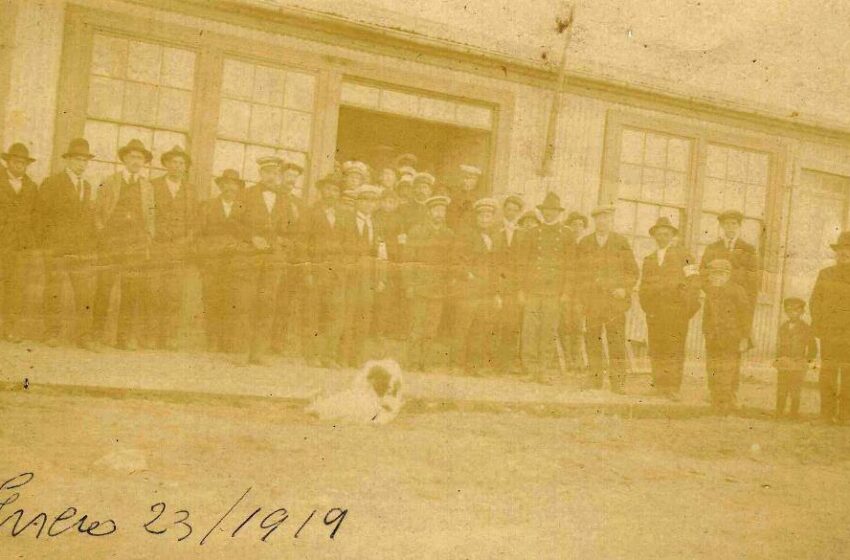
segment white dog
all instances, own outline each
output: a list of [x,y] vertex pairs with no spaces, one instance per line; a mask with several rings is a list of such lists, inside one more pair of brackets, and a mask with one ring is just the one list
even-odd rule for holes
[[403,404],[401,371],[397,362],[388,359],[370,361],[365,364],[349,389],[324,397],[317,397],[305,410],[323,420],[364,424],[386,424],[396,417]]

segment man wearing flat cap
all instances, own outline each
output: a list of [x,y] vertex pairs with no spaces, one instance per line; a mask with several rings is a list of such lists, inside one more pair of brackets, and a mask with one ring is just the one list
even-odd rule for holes
[[503,373],[518,373],[521,369],[519,350],[519,340],[522,322],[522,309],[519,299],[522,259],[519,221],[525,205],[524,200],[519,195],[511,194],[506,197],[502,204],[502,223],[494,237],[494,249],[497,272],[497,290],[501,305],[496,315],[496,330],[497,334],[496,351],[496,367]]
[[24,143],[16,143],[0,156],[6,166],[0,169],[0,284],[2,303],[0,307],[0,315],[3,340],[20,343],[23,339],[20,329],[20,318],[26,302],[26,273],[32,260],[36,246],[36,207],[38,195],[38,187],[26,172],[29,165],[35,161]]
[[235,260],[236,282],[240,289],[236,310],[238,318],[239,346],[244,358],[239,361],[257,365],[270,365],[268,354],[271,344],[276,298],[282,273],[286,260],[282,241],[288,234],[290,220],[295,218],[291,215],[291,208],[280,191],[282,160],[278,156],[262,156],[257,161],[260,178],[258,183],[242,191],[234,208],[234,220],[245,248]]
[[196,251],[200,261],[204,315],[207,349],[213,352],[235,352],[237,348],[237,325],[233,311],[238,302],[234,261],[240,247],[245,248],[240,242],[240,233],[236,224],[234,208],[245,184],[235,169],[226,169],[214,180],[220,195],[204,202],[200,209],[195,239]]
[[494,361],[496,316],[502,304],[498,294],[498,276],[493,229],[499,204],[494,198],[481,198],[472,205],[475,216],[475,228],[464,230],[458,234],[453,255],[454,280],[452,284],[452,294],[455,298],[454,316],[450,359],[454,368],[467,373],[480,374],[492,368]]
[[547,372],[551,372],[557,368],[558,325],[562,306],[569,305],[575,296],[575,276],[577,271],[576,246],[572,232],[564,228],[560,220],[564,210],[557,195],[551,191],[537,207],[543,219],[539,226],[529,230],[521,237],[523,257],[520,300],[524,307],[521,349],[522,368],[527,375],[541,382],[548,381]]
[[308,265],[307,279],[309,310],[305,317],[309,320],[308,331],[312,328],[314,342],[306,350],[308,364],[331,368],[338,368],[339,348],[344,322],[345,275],[343,269],[344,254],[342,231],[346,217],[339,207],[340,179],[332,174],[319,180],[316,184],[320,197],[307,212],[305,227]]
[[661,216],[649,231],[657,246],[656,251],[644,258],[639,293],[640,305],[645,313],[648,331],[649,352],[654,388],[663,396],[676,400],[682,381],[685,356],[685,346],[690,318],[695,314],[699,307],[696,280],[698,276],[695,261],[687,251],[674,242],[679,231],[667,217]]
[[[638,280],[639,272],[631,247],[625,237],[613,231],[614,206],[603,206],[593,210],[594,231],[583,238],[578,245],[578,256],[580,275],[580,302],[585,314],[587,328],[586,341],[590,372],[590,388],[601,389],[603,382],[603,372],[608,372],[611,390],[616,393],[624,393],[627,364],[625,343],[626,313],[631,305],[631,294]],[[602,345],[603,335],[607,343],[608,356],[607,365]]]
[[182,303],[187,269],[197,212],[197,196],[195,187],[188,181],[188,172],[191,165],[191,158],[182,147],[176,145],[161,155],[160,161],[166,170],[165,174],[152,180],[155,203],[155,236],[152,251],[152,292],[156,294],[155,302],[155,343],[158,348],[173,350],[178,349],[178,331],[182,317]]
[[822,366],[819,375],[819,383],[821,399],[821,420],[825,423],[837,422],[844,425],[850,424],[850,231],[843,231],[831,246],[835,254],[836,265],[827,267],[819,272],[810,300],[810,309],[814,334],[820,339]]
[[41,242],[44,250],[45,282],[44,296],[45,340],[47,345],[56,347],[60,344],[62,317],[64,306],[62,287],[67,277],[73,294],[74,322],[73,340],[79,347],[98,352],[98,346],[92,338],[92,311],[95,283],[95,265],[97,250],[94,210],[94,199],[96,194],[84,175],[89,163],[95,156],[91,153],[88,141],[83,138],[72,139],[62,156],[65,163],[63,170],[47,178],[39,188],[38,205],[38,219]]
[[367,344],[371,331],[374,306],[374,295],[384,289],[382,277],[385,273],[386,253],[386,245],[380,225],[373,215],[380,202],[382,188],[365,183],[355,190],[355,214],[347,214],[341,228],[345,276],[344,320],[341,353],[341,364],[352,367],[359,367],[367,358]]
[[450,199],[446,196],[434,196],[425,201],[425,206],[429,213],[429,221],[418,224],[411,229],[405,249],[403,276],[406,296],[411,306],[411,329],[406,352],[406,367],[413,371],[428,371],[431,367],[433,358],[434,344],[442,318],[448,286],[451,279],[451,269],[447,260],[455,241],[454,233],[446,226],[446,214]]
[[475,220],[474,202],[483,196],[480,187],[480,180],[483,172],[476,166],[465,164],[459,166],[460,183],[452,191],[452,203],[449,208],[448,221],[448,227],[459,233],[465,229],[473,229]]
[[134,351],[138,346],[151,347],[154,333],[150,259],[152,242],[155,238],[155,198],[153,186],[145,175],[153,156],[140,140],[132,139],[118,150],[118,156],[123,165],[121,170],[103,180],[98,188],[95,203],[95,222],[98,230],[100,246],[96,290],[94,300],[93,328],[99,340],[106,341],[106,325],[113,288],[118,281],[120,291],[116,348]]

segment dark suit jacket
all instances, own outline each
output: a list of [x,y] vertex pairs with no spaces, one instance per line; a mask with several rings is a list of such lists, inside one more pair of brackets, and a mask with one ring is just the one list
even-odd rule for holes
[[97,249],[97,233],[95,225],[95,210],[92,198],[92,185],[83,179],[83,190],[82,197],[66,171],[62,171],[45,179],[39,190],[38,203],[38,214],[39,234],[44,247],[57,255],[92,255]]
[[503,227],[494,236],[494,247],[497,272],[497,291],[504,296],[515,295],[521,288],[521,283],[523,264],[522,246],[523,242],[521,238],[524,233],[518,227],[514,231],[513,236],[509,244],[506,231]]
[[453,295],[464,298],[480,298],[494,296],[497,291],[496,248],[493,234],[488,233],[491,239],[491,246],[489,250],[482,236],[483,231],[473,226],[458,233],[454,247],[453,254],[454,287],[452,291]]
[[36,208],[38,193],[38,187],[25,173],[22,179],[22,187],[19,193],[16,193],[10,183],[7,169],[3,167],[0,171],[0,250],[10,250],[15,251],[32,250],[36,248]]
[[[582,238],[578,245],[578,262],[580,299],[584,305],[588,315],[605,317],[624,312],[630,307],[631,293],[638,280],[639,272],[632,250],[626,237],[611,231],[604,246],[600,247],[597,242],[595,233],[591,233]],[[624,300],[615,299],[611,292],[619,288],[625,289],[626,295]]]
[[670,246],[666,252],[663,264],[659,266],[656,251],[646,257],[643,262],[641,282],[639,292],[640,305],[650,320],[657,317],[664,321],[681,319],[686,322],[697,310],[699,305],[694,284],[684,273],[684,267],[696,263],[688,252],[679,246]]
[[437,227],[429,222],[417,225],[410,231],[405,249],[405,253],[403,269],[403,277],[405,288],[412,290],[415,297],[438,299],[446,297],[451,276],[451,268],[448,256],[451,252],[455,242],[454,232],[445,226]]
[[198,209],[194,186],[183,180],[176,196],[172,197],[164,175],[151,181],[154,190],[155,210],[155,241],[162,243],[181,243],[189,241],[196,222]]
[[779,327],[775,366],[782,371],[791,369],[804,370],[810,362],[817,357],[817,345],[810,325],[802,320],[795,321],[787,320]]
[[240,248],[245,249],[244,243],[240,245],[238,227],[235,219],[237,202],[235,200],[229,216],[225,216],[221,197],[217,197],[206,201],[200,206],[197,232],[195,236],[196,252],[204,258],[212,258],[223,257],[233,254]]
[[342,231],[346,218],[347,213],[340,209],[338,204],[335,208],[335,217],[333,227],[328,220],[325,206],[320,202],[316,202],[307,212],[305,219],[305,226],[307,249],[307,257],[310,263],[320,265],[332,265],[341,261],[343,254],[343,246]]
[[730,281],[725,286],[715,287],[708,285],[704,288],[706,295],[703,312],[703,332],[707,340],[712,340],[732,347],[737,345],[741,339],[750,337],[752,321],[752,316],[749,310],[748,296],[740,285]]
[[[286,252],[292,248],[284,241],[289,239],[290,231],[290,206],[285,195],[278,193],[270,213],[265,203],[262,187],[257,184],[240,192],[234,207],[234,221],[238,235],[245,245],[242,250],[259,254],[267,253],[286,258]],[[253,247],[252,240],[255,236],[265,239],[271,247],[266,250],[260,250]]]
[[834,265],[820,271],[813,289],[810,302],[810,310],[814,332],[822,341],[839,343],[847,352],[846,359],[850,362],[850,265]]
[[521,245],[518,249],[522,258],[520,282],[524,293],[529,294],[572,297],[575,293],[575,282],[577,267],[575,237],[571,230],[559,224],[550,225],[543,224],[525,232],[519,238]]
[[758,264],[758,257],[754,246],[738,238],[732,251],[727,250],[723,239],[719,240],[706,247],[700,266],[705,276],[707,265],[716,259],[725,259],[730,261],[732,265],[732,273],[731,280],[742,287],[750,300],[753,310],[756,300],[759,287]]

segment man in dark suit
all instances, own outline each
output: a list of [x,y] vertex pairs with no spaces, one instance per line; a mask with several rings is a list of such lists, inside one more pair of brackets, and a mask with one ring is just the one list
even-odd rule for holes
[[375,293],[382,291],[384,286],[379,273],[379,261],[386,261],[384,237],[379,225],[372,216],[378,205],[382,189],[373,185],[365,184],[356,189],[355,214],[348,214],[341,225],[341,231],[345,270],[344,324],[342,344],[342,361],[345,366],[358,367],[366,360],[366,346],[371,329]]
[[448,209],[447,222],[449,228],[459,234],[466,230],[475,228],[475,219],[474,204],[482,195],[480,188],[480,180],[483,172],[476,166],[464,164],[459,167],[460,177],[460,184],[452,192],[452,202]]
[[153,269],[151,278],[152,292],[156,294],[154,311],[155,337],[154,343],[160,348],[176,350],[178,346],[177,337],[180,323],[186,270],[196,221],[197,208],[196,189],[187,180],[188,170],[191,165],[191,158],[181,147],[175,146],[161,156],[161,162],[166,171],[164,175],[152,180],[155,203],[155,237],[152,252]]
[[83,176],[90,160],[96,157],[90,153],[89,143],[83,138],[72,139],[63,157],[66,169],[44,180],[39,190],[38,205],[38,220],[40,235],[44,250],[45,281],[44,298],[45,334],[46,345],[58,347],[61,330],[61,315],[63,307],[63,286],[65,278],[69,279],[74,299],[75,317],[74,338],[79,347],[98,352],[98,348],[91,336],[92,310],[93,303],[96,253],[97,247],[92,186]]
[[282,160],[275,156],[264,156],[257,160],[261,179],[259,183],[242,191],[234,210],[234,220],[241,239],[247,245],[235,260],[235,282],[240,289],[236,309],[238,320],[237,329],[241,335],[240,346],[248,363],[258,365],[270,365],[267,356],[271,342],[276,297],[283,269],[286,263],[288,247],[284,247],[284,241],[289,235],[290,212],[291,207],[280,190]]
[[451,361],[453,366],[461,371],[476,374],[492,369],[494,362],[496,315],[501,304],[497,294],[497,274],[494,243],[492,230],[498,205],[497,200],[490,198],[482,198],[475,202],[472,209],[475,214],[475,226],[463,229],[457,238],[454,254],[454,279],[452,293],[456,299],[451,348]]
[[430,368],[434,341],[439,328],[451,275],[451,270],[447,258],[451,251],[455,241],[454,233],[446,226],[446,214],[450,199],[446,196],[436,196],[428,199],[425,203],[430,215],[428,222],[418,224],[410,231],[405,249],[403,272],[405,291],[411,310],[411,331],[408,338],[406,354],[407,368],[416,371],[426,371]]
[[307,330],[315,341],[306,349],[308,364],[338,369],[339,349],[344,317],[345,277],[342,267],[343,251],[341,230],[345,219],[339,207],[340,181],[338,177],[330,175],[319,180],[316,185],[321,197],[309,210],[306,217],[306,236],[308,265],[306,280],[308,291],[308,310],[306,318],[310,321]]
[[[585,370],[584,351],[584,335],[585,329],[584,318],[579,315],[578,301],[573,301],[568,305],[563,305],[559,328],[559,335],[567,366],[577,374]],[[583,237],[589,225],[587,217],[581,213],[572,211],[565,220],[565,227],[572,231],[577,244]]]
[[98,231],[99,249],[97,282],[93,308],[93,329],[99,340],[103,340],[113,287],[120,277],[120,298],[116,344],[119,349],[135,350],[139,342],[145,346],[152,346],[153,324],[153,304],[150,289],[150,248],[155,235],[155,201],[153,187],[143,173],[153,154],[136,138],[118,150],[118,155],[123,164],[122,170],[104,179],[98,187],[95,202],[95,221]]
[[[587,332],[586,343],[591,372],[591,388],[602,388],[603,372],[607,370],[612,392],[623,393],[625,389],[625,377],[627,365],[625,342],[625,317],[631,303],[631,293],[638,281],[638,268],[630,246],[626,238],[612,230],[614,206],[602,206],[592,212],[596,230],[582,239],[578,245],[578,256],[580,275],[580,299],[587,322]],[[606,365],[602,344],[603,330],[607,345],[609,361]]]
[[496,286],[500,302],[500,307],[496,315],[497,342],[496,347],[496,366],[502,373],[518,373],[521,369],[519,350],[519,343],[522,321],[522,307],[519,301],[521,267],[520,240],[520,229],[518,223],[524,207],[524,200],[519,195],[508,195],[502,203],[502,225],[494,236],[494,249],[497,273]]
[[236,170],[226,169],[215,180],[220,192],[219,196],[206,201],[200,209],[196,236],[196,252],[200,260],[206,337],[208,350],[216,352],[235,352],[238,337],[236,331],[237,326],[233,312],[238,293],[235,281],[233,262],[239,249],[246,250],[247,244],[240,244],[236,225],[234,208],[245,185]]
[[810,308],[814,333],[820,340],[822,363],[819,379],[821,398],[821,419],[827,423],[838,422],[845,425],[850,424],[850,231],[843,231],[832,247],[836,254],[836,264],[820,271],[811,296]]
[[750,315],[754,314],[760,282],[758,266],[758,257],[755,246],[740,238],[740,231],[743,218],[743,214],[736,210],[726,210],[717,217],[722,231],[719,239],[706,247],[700,263],[700,270],[706,277],[708,265],[714,260],[721,259],[729,261],[732,265],[731,281],[741,286],[747,295],[750,306]]
[[36,160],[30,156],[28,148],[23,143],[16,143],[0,156],[5,163],[5,168],[0,168],[0,296],[2,303],[0,310],[2,317],[2,335],[5,340],[18,343],[23,340],[19,327],[20,318],[25,303],[27,287],[26,276],[33,255],[36,248],[36,206],[39,188],[27,174],[27,167]]
[[685,354],[685,350],[689,321],[699,306],[696,289],[691,278],[697,274],[695,262],[686,250],[673,242],[679,231],[668,218],[662,217],[648,230],[658,248],[644,259],[639,294],[640,304],[646,315],[649,343],[649,349],[654,387],[659,393],[672,399],[676,399],[682,382]]
[[562,306],[570,304],[575,296],[576,246],[572,232],[562,226],[560,218],[564,210],[557,195],[550,192],[538,207],[543,219],[539,226],[529,230],[521,237],[523,258],[520,302],[524,306],[523,317],[521,351],[522,366],[525,373],[539,381],[547,381],[546,371],[557,368],[558,325]]
[[394,188],[384,187],[381,199],[381,206],[375,213],[375,218],[384,234],[387,251],[387,268],[386,289],[376,296],[375,323],[375,332],[381,336],[389,338],[400,339],[408,332],[409,318],[407,302],[404,297],[401,276],[401,250],[406,240],[401,213],[399,209],[400,199]]

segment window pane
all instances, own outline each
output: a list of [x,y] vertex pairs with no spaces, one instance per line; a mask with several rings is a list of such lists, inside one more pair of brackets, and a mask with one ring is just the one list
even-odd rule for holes
[[245,152],[245,147],[241,143],[218,140],[215,146],[213,172],[214,176],[220,176],[224,169],[234,169],[242,173],[243,171],[243,164]]
[[664,168],[666,164],[667,137],[657,134],[647,133],[646,137],[645,156],[644,163],[647,165],[660,168]]
[[745,215],[757,217],[764,217],[764,213],[766,200],[766,190],[763,185],[748,185],[746,196],[746,206]]
[[706,162],[706,173],[708,177],[722,178],[726,177],[726,149],[715,145],[710,145],[707,147]]
[[724,209],[731,209],[743,211],[746,191],[746,188],[744,184],[735,182],[728,182],[725,194],[725,200]]
[[93,77],[90,79],[89,90],[88,112],[89,116],[115,120],[121,119],[124,91],[124,81],[98,77]]
[[718,238],[718,228],[717,215],[712,213],[707,213],[703,212],[700,221],[700,234],[699,238],[702,243],[706,244],[710,244]]
[[640,165],[643,161],[643,153],[644,133],[642,132],[630,129],[624,129],[622,133],[621,161]]
[[648,235],[648,231],[657,221],[659,209],[656,205],[644,204],[639,204],[637,209],[636,230],[636,235]]
[[126,70],[128,46],[128,40],[96,34],[93,41],[91,72],[93,74],[108,76],[118,78],[124,78],[126,74]]
[[285,93],[285,108],[297,109],[312,112],[314,108],[315,98],[315,77],[308,74],[292,72],[288,72],[286,76]]
[[667,168],[673,170],[685,172],[689,169],[691,158],[691,141],[678,138],[669,138],[668,143]]
[[686,177],[684,173],[668,171],[666,175],[666,187],[664,193],[664,201],[668,203],[679,205],[684,205],[686,201]]
[[654,241],[651,237],[643,236],[636,237],[633,245],[633,249],[637,262],[641,264],[644,258],[653,253],[656,249],[656,245]]
[[94,160],[90,162],[86,171],[86,175],[94,185],[99,185],[108,177],[117,171],[117,167],[114,163]]
[[663,169],[645,167],[643,170],[643,178],[642,182],[643,186],[642,194],[642,198],[648,201],[656,201],[660,202],[664,200],[665,173]]
[[759,220],[745,219],[741,227],[741,238],[742,238],[755,245],[757,249],[760,247],[763,230],[762,222]]
[[256,102],[274,105],[279,107],[283,105],[284,99],[284,92],[285,74],[282,70],[261,66],[256,66],[252,98]]
[[181,130],[189,130],[191,119],[191,93],[186,91],[168,88],[161,88],[160,93],[159,106],[157,112],[157,125],[166,128]]
[[117,159],[118,139],[118,125],[116,124],[90,120],[86,122],[84,136],[89,141],[91,150],[97,159],[104,161],[111,161]]
[[768,173],[768,165],[769,159],[767,154],[752,152],[749,155],[749,161],[747,181],[750,183],[763,185],[767,183]]
[[747,153],[739,150],[729,149],[728,152],[726,176],[729,180],[744,182],[747,178],[748,160]]
[[123,121],[151,126],[156,122],[157,100],[157,88],[152,85],[130,82],[125,83],[125,92],[122,116]]
[[621,200],[616,203],[615,222],[615,228],[617,232],[629,236],[633,236],[634,235],[636,203],[623,201]]
[[277,145],[279,141],[282,118],[282,109],[270,106],[254,104],[251,109],[250,139],[253,142]]
[[161,84],[181,89],[189,90],[193,89],[195,68],[195,53],[183,49],[163,48],[163,54]]
[[250,100],[253,92],[253,83],[254,69],[253,65],[230,59],[225,59],[222,80],[222,95],[228,97]]
[[152,84],[159,84],[161,66],[162,48],[158,45],[151,43],[135,41],[130,41],[129,45],[127,78],[131,80],[135,80]]
[[300,151],[305,151],[309,150],[310,146],[312,120],[309,114],[286,110],[283,115],[282,132],[281,143],[284,147]]
[[667,207],[659,207],[659,217],[663,216],[668,218],[675,227],[680,228],[682,227],[681,220],[681,213],[680,209],[673,208]]
[[618,194],[619,198],[638,199],[641,195],[641,173],[642,169],[641,166],[622,163],[620,167],[620,177]]
[[703,194],[703,209],[720,212],[724,209],[724,200],[725,184],[723,180],[712,178],[706,178],[705,180]]
[[229,138],[247,140],[248,136],[248,127],[250,122],[251,108],[250,104],[245,102],[226,99],[221,100],[218,128],[218,134]]

